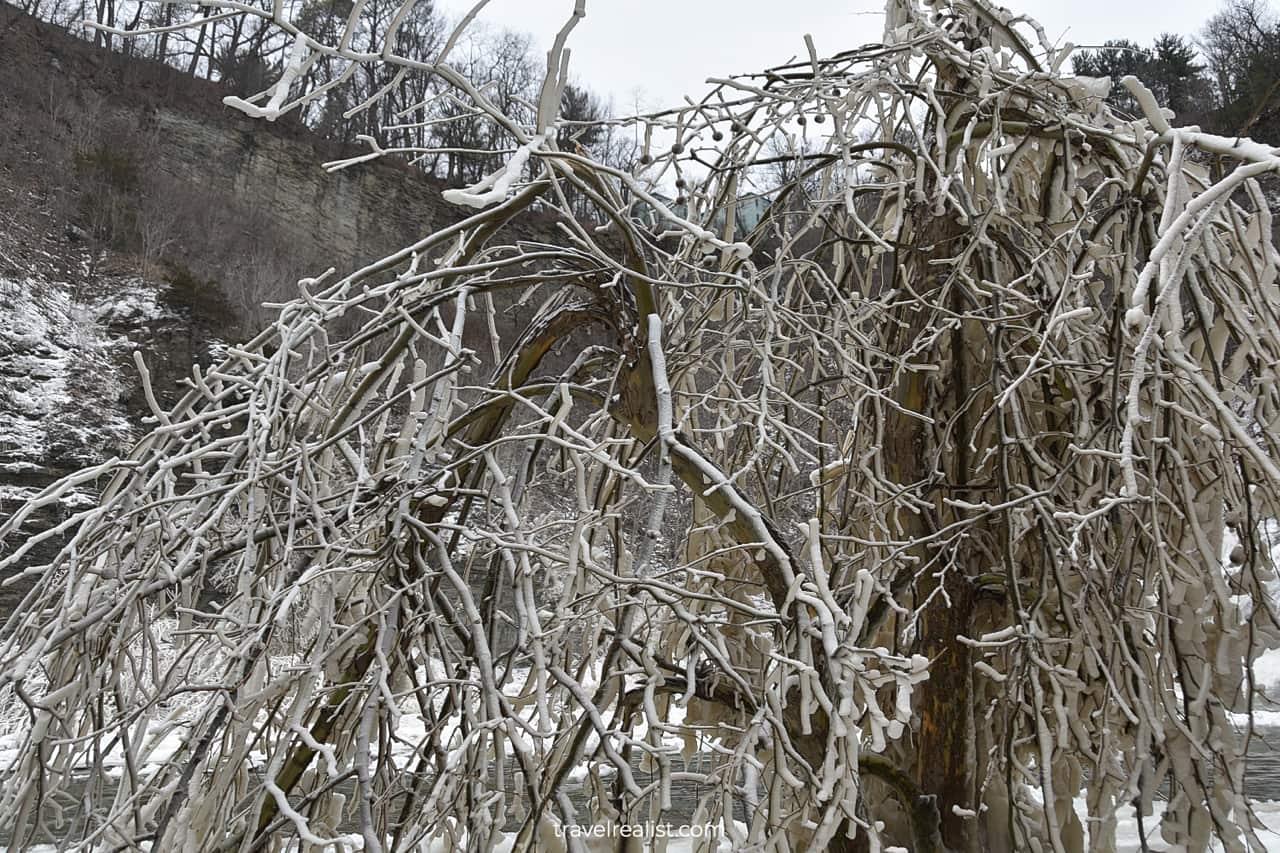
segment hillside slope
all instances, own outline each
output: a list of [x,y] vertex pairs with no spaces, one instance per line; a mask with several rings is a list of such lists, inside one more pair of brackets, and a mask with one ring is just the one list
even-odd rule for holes
[[[207,365],[218,348],[249,336],[272,316],[261,304],[295,297],[297,279],[335,267],[340,272],[357,267],[462,217],[439,198],[444,185],[396,162],[374,162],[335,174],[325,173],[322,163],[354,152],[315,136],[293,121],[254,122],[220,103],[227,90],[151,61],[109,53],[0,2],[0,238],[0,519],[60,475],[127,450],[149,410],[134,363],[134,350],[142,355],[161,405],[173,402],[194,361]],[[552,222],[535,214],[513,225],[518,236],[549,240]],[[29,537],[60,519],[43,517],[23,531]],[[91,500],[88,486],[68,503]],[[0,590],[0,612],[15,593]],[[22,543],[0,543],[0,555]]]

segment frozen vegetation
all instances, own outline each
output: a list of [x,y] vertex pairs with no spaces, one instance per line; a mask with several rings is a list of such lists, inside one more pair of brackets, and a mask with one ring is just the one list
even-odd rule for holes
[[[84,248],[63,244],[0,210],[0,251],[10,272],[0,272],[0,301],[4,306],[4,322],[0,327],[0,471],[7,475],[60,476],[70,469],[125,451],[132,442],[131,429],[122,404],[127,384],[120,368],[128,362],[129,343],[125,330],[158,318],[163,310],[156,303],[156,285],[125,275],[89,275],[90,255]],[[10,500],[23,487],[9,485],[4,494]],[[86,493],[67,496],[73,503]]]
[[[654,841],[655,850],[997,851],[1264,850],[1279,843],[1280,806],[1255,801],[1245,783],[1250,748],[1280,709],[1275,554],[1280,502],[1280,263],[1265,189],[1280,167],[1272,146],[1180,126],[1144,82],[1066,75],[1071,46],[1052,44],[1036,23],[980,0],[889,0],[883,42],[823,58],[811,38],[802,59],[763,73],[719,79],[701,100],[609,124],[645,141],[634,163],[606,163],[573,141],[586,128],[567,117],[569,45],[586,5],[579,1],[553,43],[536,97],[505,103],[455,63],[469,17],[425,53],[398,33],[416,6],[361,3],[335,28],[286,7],[207,1],[211,15],[272,27],[288,46],[265,89],[227,96],[227,106],[268,122],[331,104],[308,70],[330,61],[389,81],[355,111],[377,107],[403,76],[428,72],[448,87],[455,118],[500,128],[487,173],[444,194],[466,217],[357,270],[316,269],[259,335],[193,370],[177,402],[161,405],[142,373],[148,427],[127,452],[52,481],[0,524],[0,537],[58,506],[65,540],[35,561],[36,534],[0,558],[39,581],[0,628],[0,685],[5,701],[0,807],[11,847],[61,842],[81,850],[619,850],[611,828],[679,819],[713,837]],[[16,453],[43,453],[80,364],[116,347],[102,324],[149,321],[160,303],[134,282],[85,303],[32,272],[4,358],[41,381],[9,392]],[[560,229],[554,241],[527,239],[510,223],[537,202]],[[385,157],[442,153],[368,139],[369,153],[328,163],[337,172]],[[765,196],[769,206],[744,235],[735,223],[739,200]],[[1115,81],[1131,96],[1131,116],[1107,103]],[[398,106],[395,121],[427,120],[421,104]],[[576,838],[571,827],[603,828],[606,840]]]

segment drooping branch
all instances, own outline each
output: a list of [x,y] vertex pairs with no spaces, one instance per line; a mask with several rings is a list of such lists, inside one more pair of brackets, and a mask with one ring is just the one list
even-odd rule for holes
[[[516,142],[492,153],[489,177],[448,197],[465,207],[461,221],[345,276],[304,281],[271,328],[204,373],[128,457],[67,478],[0,526],[4,536],[78,485],[109,476],[98,503],[57,530],[69,539],[0,636],[0,683],[23,716],[0,798],[19,845],[42,834],[76,843],[242,849],[343,839],[354,826],[365,849],[549,847],[566,824],[662,819],[685,784],[732,844],[831,849],[1079,849],[1086,801],[1093,848],[1107,850],[1118,804],[1167,797],[1161,833],[1170,845],[1256,844],[1242,772],[1257,655],[1279,642],[1269,541],[1280,504],[1277,259],[1262,181],[1280,164],[1271,147],[1172,127],[1134,83],[1145,121],[1117,120],[1088,81],[1058,75],[1063,59],[1034,26],[981,2],[954,0],[926,8],[894,0],[883,44],[716,82],[710,95],[665,112],[613,120],[646,141],[632,170],[560,148],[553,110],[566,79],[563,38],[551,53],[535,116],[510,114],[449,62],[459,29],[434,61],[357,50],[343,33],[314,33],[272,11],[213,4],[275,25],[300,48],[275,89],[241,100],[265,117],[327,97],[302,73],[311,56],[399,74],[437,73]],[[88,825],[56,824],[83,767],[123,766],[119,787],[86,791]],[[536,208],[556,237],[532,241],[521,221]],[[425,153],[378,141],[367,158]],[[0,566],[24,565],[33,549],[18,546]],[[210,608],[198,593],[214,586],[225,603]],[[151,748],[168,724],[173,751]]]

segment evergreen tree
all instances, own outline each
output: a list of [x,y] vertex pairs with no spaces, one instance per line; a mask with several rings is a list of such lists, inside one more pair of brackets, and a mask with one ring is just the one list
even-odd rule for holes
[[1095,77],[1110,77],[1113,85],[1108,101],[1123,111],[1132,114],[1138,111],[1137,105],[1130,94],[1118,82],[1127,75],[1141,76],[1141,71],[1150,58],[1150,53],[1129,39],[1108,39],[1100,49],[1077,53],[1072,57],[1073,70],[1076,75]]

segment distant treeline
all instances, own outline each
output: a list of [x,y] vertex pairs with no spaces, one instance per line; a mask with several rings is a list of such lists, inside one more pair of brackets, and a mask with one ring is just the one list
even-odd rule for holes
[[1196,124],[1209,131],[1227,135],[1247,135],[1266,142],[1280,142],[1280,18],[1267,0],[1229,0],[1196,35],[1161,34],[1148,48],[1124,38],[1107,40],[1100,49],[1075,53],[1072,67],[1077,74],[1099,77],[1109,75],[1114,83],[1110,98],[1114,105],[1136,115],[1140,114],[1129,92],[1118,84],[1123,76],[1132,74],[1146,82],[1162,104],[1174,109],[1179,124]]

